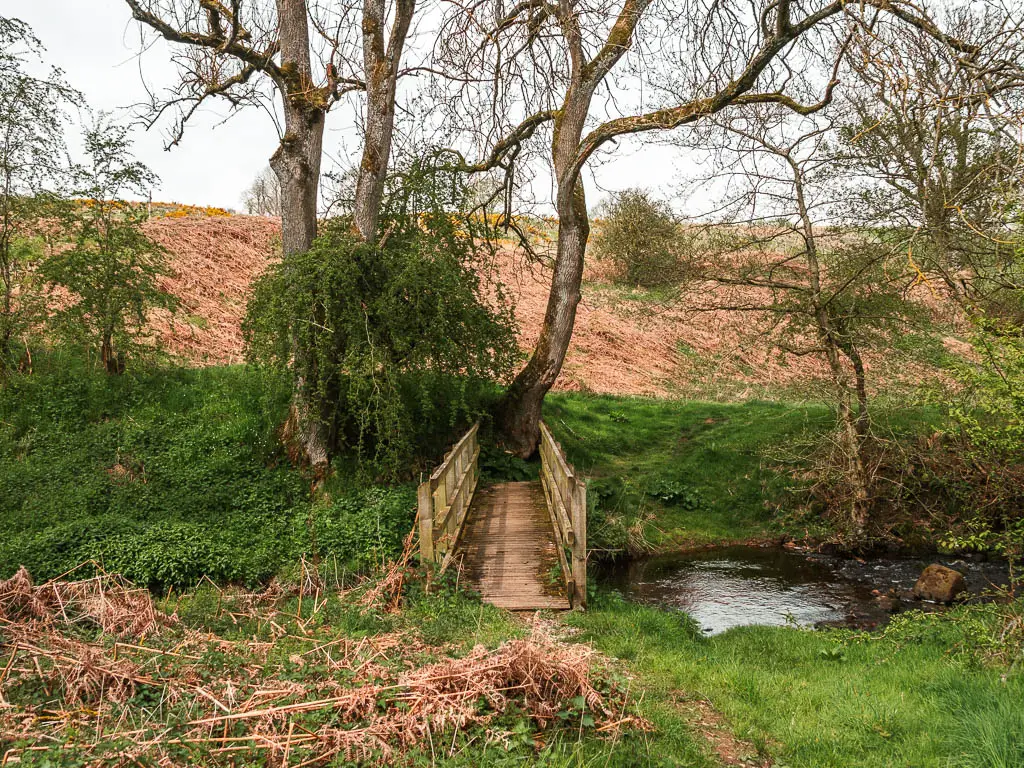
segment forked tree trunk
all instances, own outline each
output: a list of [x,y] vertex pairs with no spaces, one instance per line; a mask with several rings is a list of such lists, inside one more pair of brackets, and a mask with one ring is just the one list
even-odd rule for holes
[[548,4],[546,8],[557,8],[555,15],[561,28],[572,70],[570,82],[553,125],[552,157],[557,187],[555,206],[559,221],[557,251],[548,303],[537,345],[529,361],[516,377],[503,399],[499,409],[502,442],[513,454],[526,458],[535,453],[539,440],[539,425],[543,400],[560,373],[571,338],[579,301],[585,253],[590,229],[581,169],[596,145],[588,149],[581,146],[581,139],[596,88],[631,46],[633,32],[650,0],[626,0],[603,45],[595,55],[589,56],[577,12],[571,3]]
[[[800,233],[804,243],[804,253],[811,289],[811,300],[818,338],[823,346],[836,396],[837,413],[844,457],[846,463],[845,474],[851,488],[849,515],[854,540],[861,541],[864,537],[869,519],[868,480],[863,457],[863,446],[868,427],[867,397],[864,365],[853,342],[843,342],[822,295],[822,273],[813,221],[805,196],[803,170],[790,154],[783,154],[791,169],[796,203],[801,225]],[[842,363],[841,354],[845,354],[854,364],[855,386],[859,409],[855,415],[851,401],[851,389],[847,373]]]
[[[306,2],[302,0],[278,0],[282,69],[288,75],[280,86],[284,102],[285,134],[270,162],[281,188],[282,248],[285,256],[308,251],[317,234],[317,209],[325,115],[325,106],[311,101],[309,95],[313,90]],[[319,479],[327,473],[329,459],[327,429],[321,411],[309,393],[307,379],[300,373],[296,379],[288,430],[302,450]],[[303,371],[308,364],[307,351],[295,344],[296,370]]]

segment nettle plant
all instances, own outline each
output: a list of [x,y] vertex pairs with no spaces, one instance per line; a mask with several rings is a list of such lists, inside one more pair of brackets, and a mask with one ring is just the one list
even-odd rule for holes
[[258,281],[243,325],[250,360],[288,370],[325,430],[332,453],[354,449],[363,465],[382,475],[396,476],[409,471],[409,463],[438,435],[446,435],[455,425],[478,416],[495,382],[510,373],[516,352],[513,313],[500,285],[484,285],[474,267],[483,256],[473,235],[477,222],[464,214],[465,188],[453,175],[433,172],[428,163],[417,161],[392,179],[382,212],[381,238],[371,244],[361,239],[347,216],[329,221],[308,252],[287,256]]
[[141,194],[153,186],[157,178],[145,165],[133,159],[126,128],[99,120],[85,131],[85,141],[88,163],[75,168],[76,198],[68,209],[64,223],[74,245],[45,259],[40,272],[51,286],[61,288],[68,296],[51,320],[59,335],[71,343],[80,343],[99,349],[101,363],[109,374],[124,372],[126,355],[146,349],[148,312],[154,308],[175,309],[176,299],[160,287],[159,278],[168,274],[164,250],[141,231],[147,213],[142,207],[123,200],[126,195]]

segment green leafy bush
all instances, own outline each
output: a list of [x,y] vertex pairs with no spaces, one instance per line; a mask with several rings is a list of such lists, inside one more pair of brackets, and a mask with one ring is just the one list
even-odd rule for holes
[[78,204],[70,205],[63,224],[73,241],[72,247],[55,252],[42,262],[40,272],[50,284],[64,289],[71,298],[51,317],[51,325],[67,340],[97,348],[107,373],[123,373],[126,352],[139,352],[147,348],[139,342],[149,335],[147,321],[149,311],[155,308],[174,309],[177,300],[159,286],[158,279],[168,274],[164,251],[141,230],[147,213],[139,206],[124,203],[122,196],[149,191],[157,178],[146,166],[132,159],[126,128],[99,122],[85,131],[85,145],[91,163],[75,170]]
[[454,214],[459,197],[440,199],[442,183],[413,167],[386,208],[381,241],[372,245],[360,241],[344,218],[329,223],[308,253],[289,256],[258,280],[244,326],[250,359],[292,373],[324,425],[335,455],[350,449],[382,474],[393,476],[409,471],[409,462],[429,444],[447,440],[455,427],[472,421],[483,411],[482,402],[493,393],[493,382],[510,372],[516,350],[512,313],[498,285],[489,299],[473,265],[477,255],[467,222]]
[[330,556],[350,569],[367,570],[379,566],[400,554],[402,541],[411,529],[415,518],[416,496],[415,487],[406,486],[397,488],[373,487],[354,491],[343,497],[316,505],[311,516],[310,529],[315,541],[316,552],[321,556]]
[[962,386],[961,399],[950,409],[957,429],[952,435],[958,456],[963,460],[954,479],[967,509],[965,527],[947,536],[947,544],[958,548],[991,549],[1015,559],[1024,558],[1024,336],[1021,332],[995,333],[983,324],[975,338],[976,363],[965,362],[957,368]]
[[677,282],[681,274],[681,263],[679,249],[680,233],[671,211],[666,204],[656,201],[644,190],[630,189],[614,195],[599,211],[602,221],[592,241],[597,258],[609,261],[615,266],[620,280],[625,284],[647,288],[659,287]]

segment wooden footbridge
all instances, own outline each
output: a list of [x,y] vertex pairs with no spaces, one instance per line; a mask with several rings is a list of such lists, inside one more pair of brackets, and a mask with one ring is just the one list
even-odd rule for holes
[[586,490],[584,482],[576,476],[547,426],[541,423],[541,481],[500,483],[478,491],[479,471],[478,424],[473,426],[445,457],[440,466],[418,488],[418,525],[421,559],[438,564],[442,571],[455,564],[488,603],[510,610],[565,609],[586,607]]

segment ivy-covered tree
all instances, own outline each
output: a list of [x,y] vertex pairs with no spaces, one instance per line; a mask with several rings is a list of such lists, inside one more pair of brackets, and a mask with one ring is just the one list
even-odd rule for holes
[[133,159],[127,129],[101,119],[85,131],[85,147],[89,162],[75,168],[76,198],[64,221],[73,246],[47,257],[40,270],[50,285],[64,290],[68,296],[59,298],[62,306],[50,319],[58,334],[73,343],[85,343],[98,350],[106,372],[113,374],[123,372],[127,353],[137,350],[146,333],[147,313],[154,308],[174,309],[175,298],[159,287],[158,278],[168,273],[163,249],[141,231],[146,209],[123,199],[128,195],[145,193],[157,179],[145,165]]
[[54,67],[43,77],[30,74],[30,65],[41,60],[43,47],[27,25],[19,20],[0,17],[0,376],[11,366],[13,346],[39,318],[39,287],[36,280],[36,265],[42,252],[38,245],[41,219],[53,213],[54,190],[63,180],[68,168],[64,139],[67,108],[80,102],[80,95],[66,84],[62,72]]

